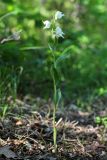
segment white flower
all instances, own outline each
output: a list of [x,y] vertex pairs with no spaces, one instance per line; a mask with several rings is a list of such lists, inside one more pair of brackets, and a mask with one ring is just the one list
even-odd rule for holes
[[60,37],[64,38],[63,34],[64,36],[64,34],[62,30],[59,26],[57,26],[55,31],[55,35],[58,39]]
[[20,40],[20,34],[22,31],[23,30],[18,30],[20,31],[14,32],[13,33],[11,37],[13,40]]
[[60,19],[65,15],[61,12],[59,11],[57,11],[55,15],[55,20]]
[[44,29],[49,29],[51,25],[51,22],[48,20],[47,20],[43,22],[45,26],[44,25]]

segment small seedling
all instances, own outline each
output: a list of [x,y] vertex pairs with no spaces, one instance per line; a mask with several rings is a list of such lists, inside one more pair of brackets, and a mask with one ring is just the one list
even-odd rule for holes
[[100,124],[104,125],[105,128],[107,128],[107,117],[101,117],[97,116],[95,119],[96,124]]

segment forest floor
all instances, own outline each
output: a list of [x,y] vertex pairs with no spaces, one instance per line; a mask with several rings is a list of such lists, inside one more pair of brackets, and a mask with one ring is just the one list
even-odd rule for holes
[[65,107],[59,107],[59,108],[56,114],[57,138],[57,151],[58,152],[54,153],[53,140],[52,116],[53,105],[50,100],[47,102],[39,98],[31,100],[28,96],[22,101],[18,99],[14,102],[11,97],[8,99],[8,103],[13,106],[14,103],[14,108],[11,108],[10,113],[8,110],[6,117],[3,117],[0,121],[0,160],[10,160],[14,159],[21,160],[107,160],[107,128],[103,125],[102,120],[99,125],[95,123],[95,117],[98,116],[102,117],[106,117],[107,122],[107,111],[106,107],[101,107],[107,105],[103,100],[99,100],[92,104],[90,112],[88,111],[83,111],[73,104],[71,104]]

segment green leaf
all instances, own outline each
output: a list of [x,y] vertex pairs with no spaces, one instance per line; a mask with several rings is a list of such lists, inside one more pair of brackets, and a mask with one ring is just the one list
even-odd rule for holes
[[57,103],[57,107],[59,104],[62,96],[61,91],[60,89],[57,89],[57,96],[56,94],[57,98],[56,96]]
[[66,59],[70,58],[71,54],[67,52],[70,50],[71,50],[71,46],[70,46],[66,48],[61,55],[61,56],[58,57],[56,61],[56,66],[62,61]]
[[36,46],[32,47],[23,47],[19,49],[23,51],[26,50],[36,50],[45,49],[47,47],[38,46],[34,47]]
[[56,69],[55,63],[51,68],[50,70],[52,78],[55,79],[56,82],[59,82],[60,80],[60,75],[57,68]]
[[97,124],[101,123],[101,119],[98,115],[95,119],[95,121]]

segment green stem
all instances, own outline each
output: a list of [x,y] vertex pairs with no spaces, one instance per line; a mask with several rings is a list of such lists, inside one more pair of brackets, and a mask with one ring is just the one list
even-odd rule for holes
[[56,85],[55,77],[53,74],[53,78],[54,92],[54,104],[53,117],[53,134],[54,148],[54,152],[56,152],[57,146],[57,133],[56,122],[55,118],[56,120],[56,114],[57,104],[56,100],[57,96],[56,98],[57,94],[56,96],[57,92],[56,94],[57,90]]
[[[53,94],[54,98],[54,102],[53,115],[53,137],[54,147],[54,151],[56,154],[57,146],[57,134],[56,121],[56,117],[57,103],[57,90],[56,81],[55,77],[56,79],[55,74],[53,69],[53,72],[51,74],[53,81],[53,88],[54,96]],[[53,61],[53,67],[55,67],[55,64],[56,62],[54,50],[50,50],[52,51]],[[56,46],[58,42],[58,38],[56,42],[54,40],[54,45]]]

